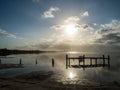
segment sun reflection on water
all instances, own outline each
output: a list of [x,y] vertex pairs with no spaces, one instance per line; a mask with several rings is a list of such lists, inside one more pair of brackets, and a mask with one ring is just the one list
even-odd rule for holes
[[68,74],[68,77],[71,79],[75,78],[76,74],[74,72],[70,71]]
[[76,54],[80,52],[70,51],[72,52],[66,52],[69,54]]
[[71,72],[70,71],[69,76],[71,79],[74,78],[74,74]]

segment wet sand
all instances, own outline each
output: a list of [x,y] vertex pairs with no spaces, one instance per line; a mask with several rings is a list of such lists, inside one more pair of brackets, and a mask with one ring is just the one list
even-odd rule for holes
[[50,71],[49,72],[45,71],[47,72],[43,71],[36,71],[29,73],[16,76],[8,78],[0,78],[0,90],[97,90],[95,89],[102,90],[120,90],[120,86],[119,83],[115,82],[111,82],[109,85],[105,85],[93,86],[85,85],[69,84],[63,84],[62,82],[58,82],[54,79],[51,78],[52,75],[54,75],[54,72]]

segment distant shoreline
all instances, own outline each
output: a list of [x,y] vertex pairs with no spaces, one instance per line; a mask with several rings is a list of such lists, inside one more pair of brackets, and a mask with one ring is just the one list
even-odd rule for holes
[[57,52],[59,51],[48,51],[34,50],[16,50],[18,49],[12,50],[8,49],[4,48],[6,49],[0,49],[0,56],[5,56],[15,54],[35,54],[46,53],[50,53],[53,52],[51,53]]

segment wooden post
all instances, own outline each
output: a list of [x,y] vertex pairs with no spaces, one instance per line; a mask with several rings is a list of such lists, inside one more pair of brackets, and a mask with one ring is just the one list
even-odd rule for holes
[[108,54],[108,66],[110,69],[110,56]]
[[79,56],[79,61],[78,59],[79,63],[79,67],[80,65],[81,60],[82,62],[82,58],[83,57]]
[[0,65],[1,63],[1,58],[0,60]]
[[92,58],[90,58],[90,64],[92,67]]
[[97,67],[97,58],[95,58],[95,64]]
[[68,55],[66,55],[66,70],[68,67]]
[[37,59],[36,57],[35,64],[37,64]]
[[103,54],[103,68],[105,65],[105,56]]
[[83,65],[85,65],[85,55],[83,55]]
[[52,58],[52,67],[54,67],[54,58]]
[[83,70],[85,70],[85,55],[83,55]]
[[22,63],[22,59],[20,58],[19,64],[21,65]]

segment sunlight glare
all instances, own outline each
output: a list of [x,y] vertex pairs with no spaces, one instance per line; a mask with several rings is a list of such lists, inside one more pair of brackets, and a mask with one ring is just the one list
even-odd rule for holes
[[73,51],[71,51],[66,53],[75,54],[79,53],[80,52]]
[[77,30],[74,24],[69,24],[65,25],[65,33],[70,36],[75,35],[75,34]]
[[69,78],[72,79],[76,76],[75,75],[73,72],[69,72]]

